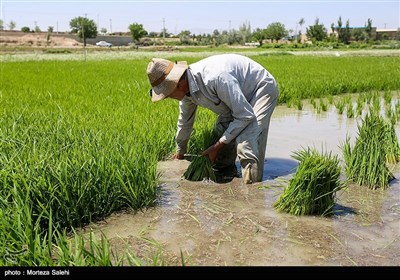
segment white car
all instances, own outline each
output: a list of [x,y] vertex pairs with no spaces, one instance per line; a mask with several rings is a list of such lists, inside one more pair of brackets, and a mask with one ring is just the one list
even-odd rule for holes
[[96,43],[97,46],[104,47],[111,47],[112,45],[113,44],[105,41],[100,41]]

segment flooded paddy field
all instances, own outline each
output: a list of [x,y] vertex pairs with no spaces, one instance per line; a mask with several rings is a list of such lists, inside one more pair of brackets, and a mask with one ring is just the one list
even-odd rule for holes
[[[341,145],[348,135],[354,140],[357,134],[357,119],[349,118],[345,114],[339,115],[333,107],[324,112],[316,113],[311,106],[304,106],[303,111],[278,105],[272,117],[268,142],[263,182],[250,185],[243,184],[241,178],[235,178],[229,183],[199,182],[191,182],[181,178],[189,164],[187,160],[172,160],[159,163],[160,179],[160,196],[157,206],[137,213],[116,213],[100,223],[89,226],[97,233],[102,232],[109,239],[113,249],[117,252],[131,251],[144,258],[157,255],[165,260],[165,265],[221,266],[400,266],[400,166],[391,166],[396,179],[392,180],[387,190],[371,190],[366,187],[350,185],[338,192],[333,216],[328,217],[312,216],[296,216],[279,212],[272,206],[295,173],[298,162],[291,157],[292,153],[304,147],[312,147],[338,155],[342,159]],[[396,129],[399,136],[399,124]]]

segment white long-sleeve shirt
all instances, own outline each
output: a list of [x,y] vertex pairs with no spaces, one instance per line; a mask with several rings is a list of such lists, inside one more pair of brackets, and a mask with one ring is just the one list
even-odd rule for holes
[[179,102],[180,110],[177,126],[176,140],[177,144],[177,152],[182,154],[187,151],[187,146],[193,127],[197,106],[201,106],[209,109],[219,115],[219,118],[231,122],[226,130],[220,138],[221,142],[228,143],[235,139],[248,124],[256,117],[253,110],[254,99],[257,99],[257,89],[268,83],[275,83],[275,79],[266,69],[256,62],[245,56],[234,54],[222,54],[209,57],[190,65],[187,72],[190,92],[190,96],[186,96]]

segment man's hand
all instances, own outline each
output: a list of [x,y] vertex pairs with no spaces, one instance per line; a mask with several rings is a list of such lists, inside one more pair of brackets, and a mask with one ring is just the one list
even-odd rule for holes
[[209,158],[212,164],[215,163],[217,156],[219,152],[223,147],[225,144],[222,142],[217,141],[214,145],[211,146],[202,153],[202,155],[208,155]]
[[173,159],[180,160],[184,159],[184,154],[175,153],[173,156]]

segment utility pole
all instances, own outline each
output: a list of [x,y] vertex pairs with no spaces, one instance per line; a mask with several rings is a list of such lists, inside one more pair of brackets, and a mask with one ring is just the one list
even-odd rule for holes
[[110,23],[110,35],[112,32],[112,19],[109,19]]
[[88,14],[85,14],[85,17],[82,24],[82,35],[84,44],[84,48],[86,44],[85,37],[85,29],[84,24],[85,26],[86,16]]
[[82,29],[83,44],[85,44],[83,45],[84,51],[84,58],[86,62],[86,51],[85,46],[86,46],[85,37],[84,28],[85,30],[84,26],[86,18],[87,13],[86,15],[85,13],[85,17],[81,25]]
[[163,18],[163,38],[165,41],[165,18]]

